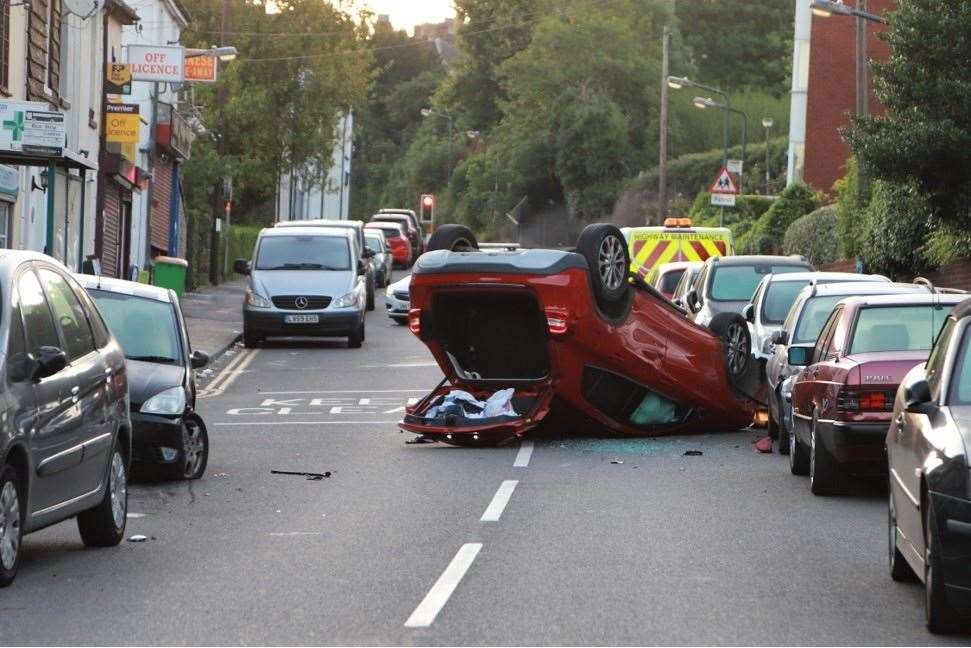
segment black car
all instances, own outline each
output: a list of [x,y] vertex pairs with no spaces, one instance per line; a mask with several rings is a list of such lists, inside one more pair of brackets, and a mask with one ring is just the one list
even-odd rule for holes
[[135,468],[147,469],[173,479],[198,479],[204,474],[209,454],[208,435],[203,421],[195,411],[196,389],[194,370],[208,364],[208,355],[201,351],[192,351],[188,334],[176,293],[170,289],[110,278],[78,275],[79,280],[93,298],[109,327],[120,343],[127,361],[133,432],[132,458]]
[[971,628],[971,466],[968,459],[971,446],[971,300],[966,300],[955,308],[945,322],[927,362],[917,366],[907,374],[896,394],[892,422],[887,433],[886,446],[889,465],[889,565],[892,578],[899,581],[920,579],[925,585],[925,616],[928,629],[936,633]]
[[113,546],[119,543],[125,531],[131,440],[127,375],[124,354],[90,298],[59,262],[39,253],[4,250],[0,252],[0,294],[3,298],[0,319],[0,342],[5,353],[0,378],[0,538],[0,586],[10,585],[17,572],[23,535],[75,516],[83,543],[88,546]]

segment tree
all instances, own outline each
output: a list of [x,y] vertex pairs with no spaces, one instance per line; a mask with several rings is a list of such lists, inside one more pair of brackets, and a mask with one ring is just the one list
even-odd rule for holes
[[962,230],[971,225],[971,77],[967,74],[971,66],[971,3],[966,0],[899,0],[896,10],[887,15],[890,29],[882,36],[891,47],[888,62],[875,66],[875,91],[888,112],[883,116],[873,116],[855,120],[853,129],[844,134],[856,155],[863,160],[869,175],[923,194],[935,216],[943,223]]
[[864,216],[866,227],[862,240],[861,256],[868,271],[884,273],[896,279],[908,274],[917,274],[927,267],[921,250],[929,234],[932,215],[930,203],[915,185],[878,181],[874,183],[872,196]]

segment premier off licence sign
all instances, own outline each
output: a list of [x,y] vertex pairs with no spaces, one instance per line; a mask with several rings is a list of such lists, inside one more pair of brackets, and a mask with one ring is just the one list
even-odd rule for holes
[[140,81],[169,82],[182,83],[185,77],[184,62],[184,49],[180,47],[172,47],[145,45],[131,45],[127,47],[128,61],[131,66],[133,80]]

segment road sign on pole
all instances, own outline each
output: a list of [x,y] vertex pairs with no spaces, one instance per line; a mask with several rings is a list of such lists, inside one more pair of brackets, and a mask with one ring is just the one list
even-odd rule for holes
[[744,160],[729,159],[727,163],[727,170],[731,173],[737,175],[743,175]]
[[719,171],[710,189],[711,199],[711,205],[723,207],[734,207],[736,203],[736,197],[739,192],[738,187],[732,175],[726,166]]
[[711,206],[728,207],[734,207],[736,204],[736,194],[720,194],[716,193],[711,195]]

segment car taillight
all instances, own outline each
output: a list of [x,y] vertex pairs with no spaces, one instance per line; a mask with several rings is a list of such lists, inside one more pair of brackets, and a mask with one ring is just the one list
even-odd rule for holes
[[894,392],[883,390],[862,390],[842,389],[837,398],[837,409],[846,412],[885,412],[892,411],[894,402]]
[[568,313],[566,309],[558,308],[546,308],[545,311],[547,322],[548,330],[551,335],[565,335],[568,331]]
[[411,309],[408,314],[409,330],[416,335],[420,335],[421,331],[421,309]]

